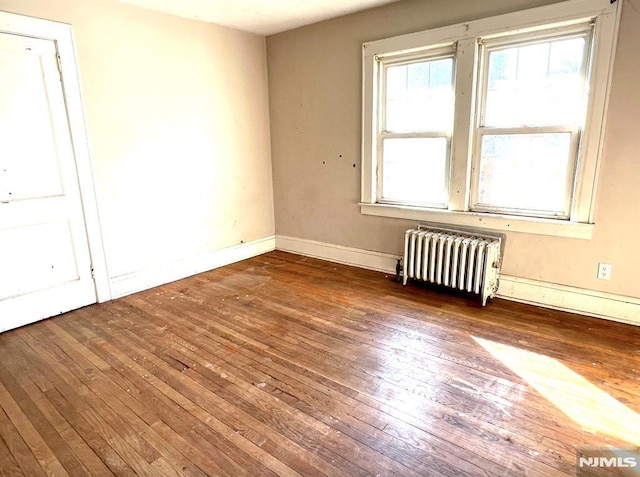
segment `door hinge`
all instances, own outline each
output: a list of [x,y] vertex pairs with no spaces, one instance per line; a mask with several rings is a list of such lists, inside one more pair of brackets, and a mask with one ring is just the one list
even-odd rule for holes
[[60,75],[62,72],[61,58],[59,54],[56,54],[57,65]]
[[91,265],[90,270],[91,275],[92,279],[96,280],[95,279],[95,270],[93,266],[94,265]]

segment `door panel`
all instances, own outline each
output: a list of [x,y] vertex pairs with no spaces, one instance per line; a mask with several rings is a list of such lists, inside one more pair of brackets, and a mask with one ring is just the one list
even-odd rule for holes
[[[5,229],[0,234],[0,262],[9,270],[15,271],[12,275],[4,273],[0,275],[0,300],[35,292],[39,290],[61,285],[79,279],[71,235],[68,222],[57,222]],[[46,241],[42,241],[41,237],[47,237]]]
[[53,41],[0,33],[0,332],[95,302],[96,296],[91,270],[88,243],[75,164],[58,64],[56,47]]
[[[53,124],[43,68],[39,53],[27,49],[23,51],[0,51],[0,89],[6,93],[0,95],[0,111],[0,129],[3,139],[0,145],[0,164],[4,175],[3,188],[0,192],[0,201],[25,199],[59,195],[64,194],[59,171]],[[18,43],[24,41],[19,36],[12,43]],[[47,53],[55,55],[55,50]]]

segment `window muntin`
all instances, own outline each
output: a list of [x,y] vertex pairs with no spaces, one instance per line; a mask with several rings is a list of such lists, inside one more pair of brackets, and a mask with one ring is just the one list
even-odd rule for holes
[[451,53],[445,55],[432,53],[428,55],[409,58],[397,57],[386,59],[382,58],[380,110],[382,116],[378,133],[378,201],[386,203],[403,203],[433,207],[446,207],[448,199],[450,152],[450,144],[454,111],[453,81],[454,75],[454,59]]

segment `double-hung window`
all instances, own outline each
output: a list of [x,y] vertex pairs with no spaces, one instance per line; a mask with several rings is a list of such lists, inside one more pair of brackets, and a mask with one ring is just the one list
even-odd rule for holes
[[384,86],[381,130],[378,135],[381,173],[378,178],[381,200],[390,203],[404,203],[434,207],[446,207],[448,200],[448,182],[454,106],[453,83],[454,61],[452,48],[447,48],[441,51],[432,51],[417,58],[402,57],[383,62],[381,70],[382,82]]
[[363,44],[363,125],[362,212],[368,214],[580,237],[590,237],[596,179],[604,125],[605,109],[619,16],[617,5],[609,0],[573,0],[553,5]]
[[473,193],[472,210],[501,211],[517,214],[568,219],[570,215],[578,153],[586,102],[586,84],[591,25],[587,23],[575,33],[563,33],[559,35],[519,39],[508,38],[506,42],[498,40],[482,44],[480,58],[483,65],[480,92],[480,108],[474,161],[477,165],[473,179]]

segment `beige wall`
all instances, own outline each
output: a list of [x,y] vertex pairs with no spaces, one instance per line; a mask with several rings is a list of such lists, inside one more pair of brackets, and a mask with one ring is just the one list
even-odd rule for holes
[[[360,196],[361,46],[363,42],[552,3],[548,0],[429,0],[406,0],[391,5],[268,37],[267,48],[269,71],[271,132],[276,228],[277,234],[401,255],[402,232],[415,222],[361,215],[357,204]],[[613,81],[596,207],[595,228],[592,241],[509,232],[503,270],[505,274],[640,298],[640,249],[638,245],[640,230],[640,137],[637,130],[640,123],[640,61],[636,50],[640,40],[640,1],[625,0]],[[612,280],[596,280],[597,262],[613,263]]]
[[131,7],[114,0],[1,0],[0,10],[69,23],[74,27],[99,207],[110,276],[115,277],[198,256],[221,248],[270,236],[274,233],[265,37]]
[[[74,25],[100,212],[110,275],[115,277],[271,235],[274,230],[269,128],[270,120],[275,204],[275,231],[279,234],[399,255],[403,230],[415,222],[360,215],[358,203],[360,193],[361,47],[362,42],[555,2],[551,0],[409,0],[269,37],[266,42],[269,71],[269,90],[266,80],[265,38],[124,5],[115,0],[0,0],[0,10],[60,21]],[[640,42],[640,0],[625,0],[598,191],[595,232],[591,241],[509,233],[503,273],[640,298],[638,233],[640,225],[640,134],[636,133],[640,110],[640,66],[636,47]],[[598,261],[613,263],[612,281],[600,281],[595,278]]]

